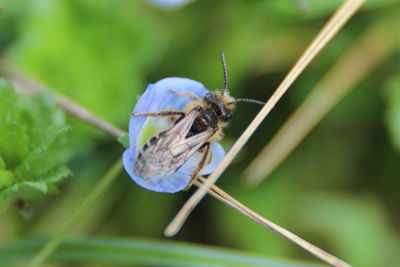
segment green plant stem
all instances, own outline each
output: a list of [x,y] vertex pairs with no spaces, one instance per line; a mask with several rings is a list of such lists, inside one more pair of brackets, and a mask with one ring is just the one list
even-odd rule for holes
[[79,220],[88,210],[95,202],[106,190],[112,183],[121,171],[122,169],[122,161],[118,160],[109,170],[93,189],[83,202],[81,206],[74,212],[70,218],[61,228],[58,232],[54,234],[52,238],[44,245],[27,265],[27,266],[32,267],[40,266],[56,249],[67,234],[79,221]]

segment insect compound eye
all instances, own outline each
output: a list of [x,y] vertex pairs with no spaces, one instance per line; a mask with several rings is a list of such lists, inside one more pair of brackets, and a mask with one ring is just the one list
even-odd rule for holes
[[230,112],[226,112],[220,117],[223,122],[228,122],[232,120],[232,113]]
[[224,115],[224,113],[220,106],[216,104],[211,104],[210,107],[211,105],[212,109],[218,117],[220,117]]
[[209,92],[204,95],[204,100],[209,103],[213,103],[215,102],[215,98],[213,94],[214,93]]

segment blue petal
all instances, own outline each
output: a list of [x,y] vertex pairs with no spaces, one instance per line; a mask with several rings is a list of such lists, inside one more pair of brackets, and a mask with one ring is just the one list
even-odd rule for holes
[[169,8],[178,7],[183,5],[189,2],[194,1],[192,0],[146,0],[149,2],[162,7]]
[[[160,118],[138,117],[131,116],[129,127],[129,132],[130,148],[124,152],[123,157],[124,166],[127,172],[134,181],[139,185],[149,190],[158,192],[173,193],[183,190],[188,186],[192,175],[201,157],[200,153],[196,153],[189,158],[181,168],[169,178],[157,184],[151,184],[142,177],[137,175],[134,170],[134,161],[136,157],[136,151],[140,149],[143,144],[138,144],[138,139],[144,131],[143,128],[145,122],[154,121],[154,124],[162,125],[165,131],[170,125],[168,120]],[[165,110],[183,110],[187,104],[191,99],[184,96],[179,96],[170,92],[172,90],[178,92],[190,92],[201,98],[209,91],[200,83],[196,81],[184,78],[165,78],[154,84],[150,84],[145,91],[136,104],[134,112],[138,113],[145,112],[155,112]],[[213,143],[211,146],[211,162],[199,173],[204,176],[214,171],[216,167],[226,154],[219,143]]]

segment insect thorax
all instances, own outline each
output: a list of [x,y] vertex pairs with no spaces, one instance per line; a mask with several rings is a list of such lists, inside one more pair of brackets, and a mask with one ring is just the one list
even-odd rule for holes
[[229,93],[222,91],[208,92],[203,98],[201,102],[191,104],[191,108],[197,109],[198,113],[188,134],[188,137],[198,134],[205,131],[210,130],[217,132],[222,132],[222,130],[231,119],[234,106],[234,99],[227,94]]

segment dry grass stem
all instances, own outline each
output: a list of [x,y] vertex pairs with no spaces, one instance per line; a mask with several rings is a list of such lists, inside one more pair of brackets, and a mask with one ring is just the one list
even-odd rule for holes
[[170,236],[174,235],[179,231],[189,214],[205,195],[210,188],[214,184],[251,136],[257,128],[294,81],[312,60],[322,49],[356,12],[365,2],[365,0],[347,0],[341,5],[320,32],[307,48],[300,58],[292,68],[262,109],[235,143],[217,168],[206,181],[187,201],[165,230],[165,235]]
[[259,184],[273,172],[288,156],[305,137],[330,110],[359,82],[374,68],[384,60],[394,50],[394,41],[391,35],[385,31],[386,24],[374,26],[367,30],[358,42],[353,45],[339,60],[316,86],[296,111],[291,116],[267,145],[246,169],[243,176],[248,184],[255,186]]
[[[218,187],[213,185],[207,193],[222,202],[238,211],[252,220],[282,236],[299,246],[323,261],[333,266],[342,267],[350,267],[351,265],[330,254],[305,240],[287,230],[272,222],[263,217],[247,207],[242,204]],[[207,181],[203,177],[199,177],[197,181],[195,181],[195,185],[199,187]]]

